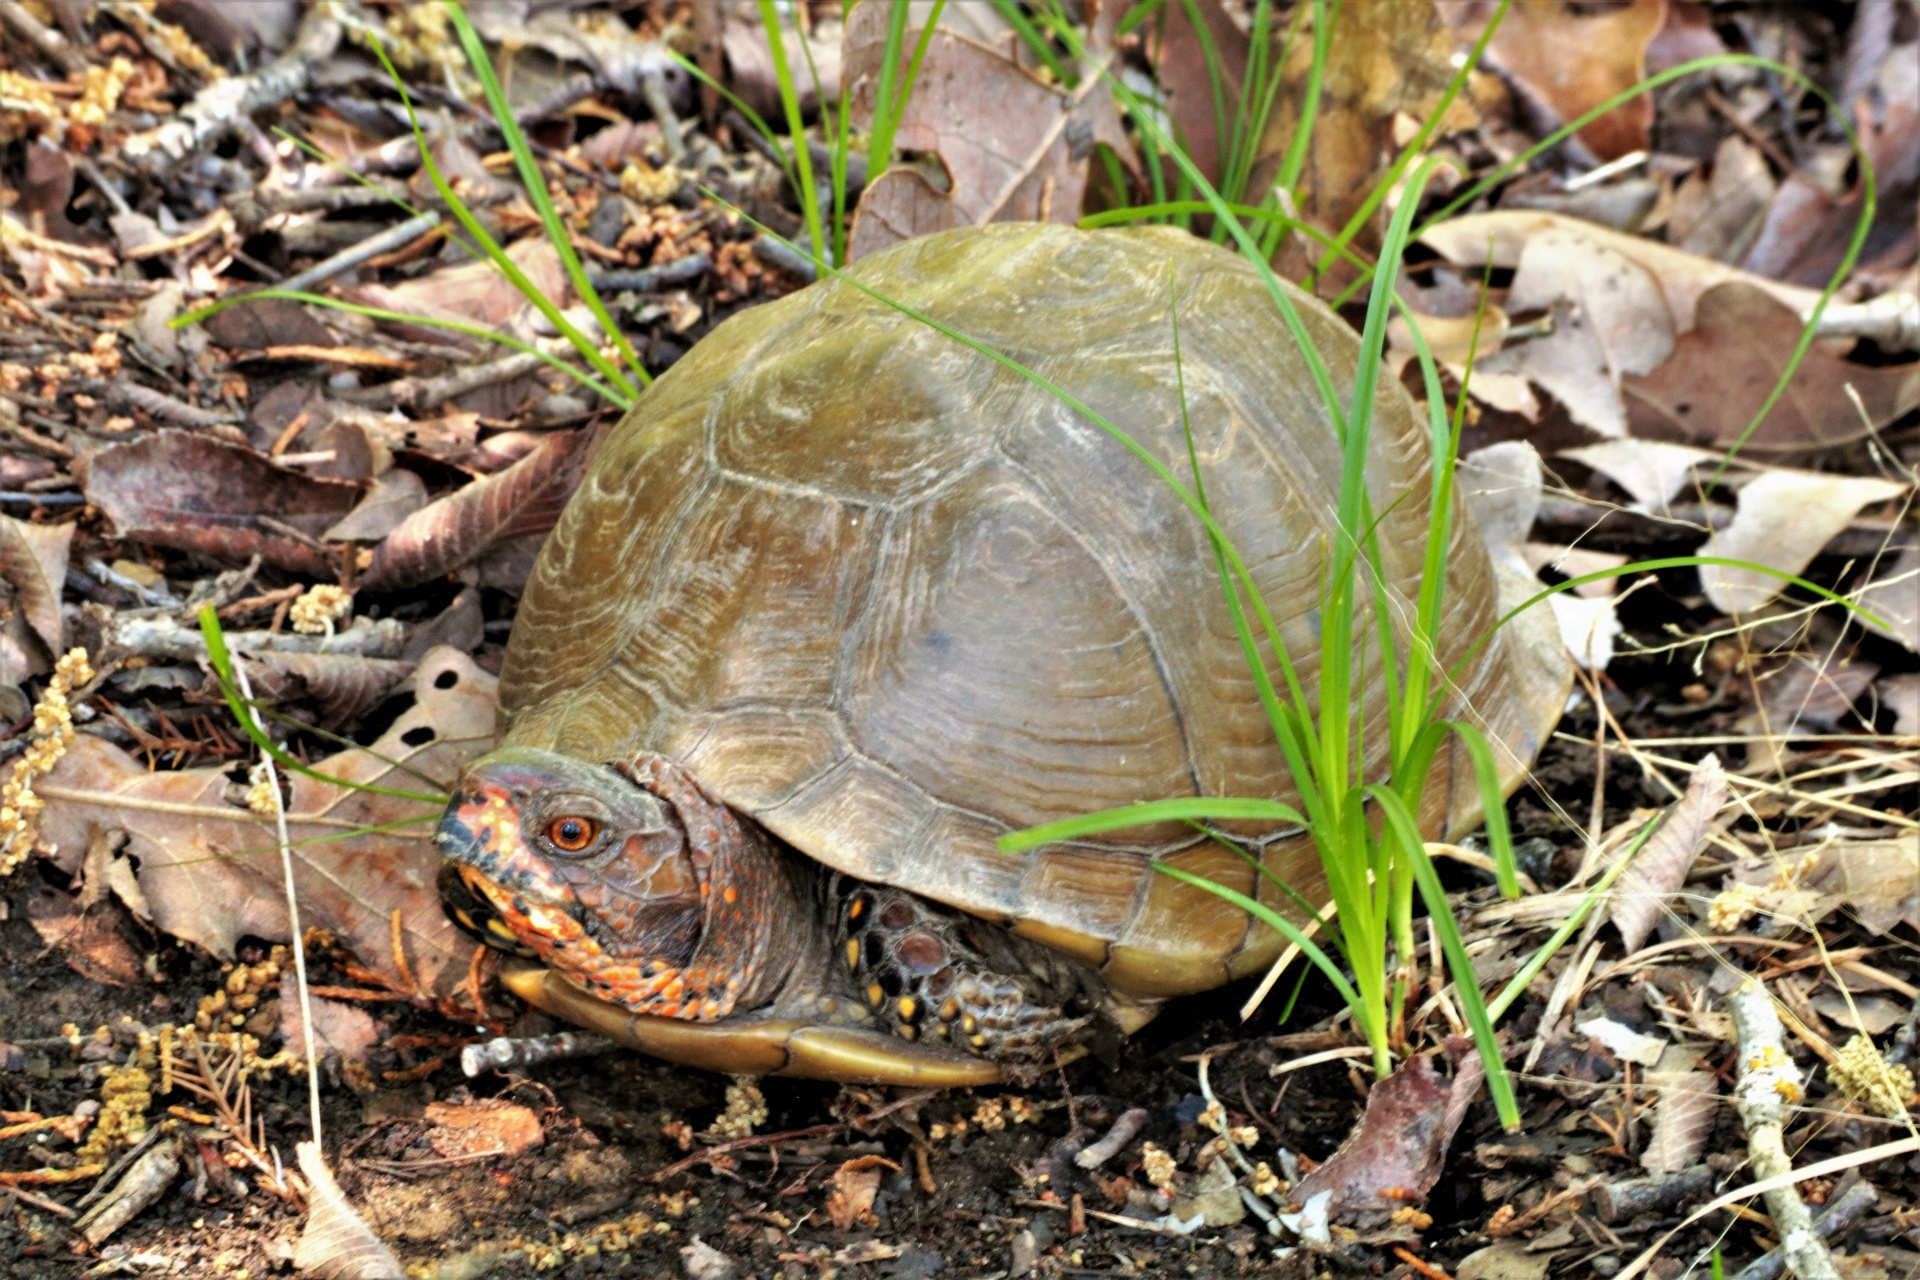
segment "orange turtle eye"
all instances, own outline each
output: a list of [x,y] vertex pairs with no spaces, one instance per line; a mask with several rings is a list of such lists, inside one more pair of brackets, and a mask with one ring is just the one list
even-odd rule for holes
[[571,853],[584,851],[593,843],[599,831],[599,824],[590,818],[574,816],[564,816],[552,821],[547,830],[547,838],[558,850]]

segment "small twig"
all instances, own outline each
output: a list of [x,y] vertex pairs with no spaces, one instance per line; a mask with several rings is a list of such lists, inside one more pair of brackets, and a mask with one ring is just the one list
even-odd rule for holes
[[556,1060],[600,1055],[617,1047],[607,1038],[589,1033],[570,1031],[551,1036],[528,1038],[498,1037],[480,1044],[471,1044],[462,1049],[460,1063],[464,1075],[471,1078],[489,1071],[509,1071]]
[[763,234],[753,241],[752,247],[754,254],[764,262],[808,282],[815,281],[818,270],[812,261],[773,237]]
[[[1756,1179],[1765,1180],[1792,1174],[1793,1164],[1783,1145],[1783,1127],[1787,1104],[1802,1097],[1801,1072],[1785,1051],[1783,1026],[1767,988],[1750,979],[1727,999],[1738,1037],[1741,1067],[1735,1093],[1736,1108],[1747,1131],[1750,1160]],[[1764,1193],[1769,1215],[1780,1237],[1780,1252],[1799,1280],[1839,1280],[1833,1259],[1813,1226],[1810,1212],[1790,1180]]]
[[428,378],[403,378],[373,390],[384,392],[396,407],[418,410],[435,407],[467,392],[526,374],[542,367],[546,363],[538,354],[517,352],[498,360],[456,369],[448,373]]
[[1125,1148],[1139,1132],[1149,1118],[1147,1109],[1135,1107],[1126,1111],[1115,1121],[1105,1136],[1081,1150],[1075,1157],[1075,1163],[1082,1169],[1090,1170],[1098,1168]]
[[[1813,1221],[1813,1229],[1822,1239],[1831,1240],[1847,1231],[1875,1206],[1879,1198],[1879,1191],[1863,1179],[1848,1188],[1841,1196],[1825,1205]],[[1776,1248],[1748,1265],[1735,1276],[1735,1280],[1777,1280],[1785,1269],[1787,1261],[1782,1249]]]
[[45,57],[72,75],[83,75],[87,68],[87,60],[65,37],[42,24],[17,0],[0,0],[0,20],[10,27]]
[[630,291],[651,293],[667,285],[681,283],[696,279],[707,272],[711,266],[711,259],[705,253],[696,253],[660,266],[634,270],[613,270],[590,276],[591,283],[598,289],[610,292]]
[[77,1216],[75,1211],[52,1200],[27,1191],[19,1187],[0,1183],[0,1191],[10,1195],[26,1204],[71,1221]]
[[145,1135],[110,1165],[95,1181],[93,1186],[72,1206],[76,1212],[84,1211],[108,1192],[123,1172],[161,1138],[167,1132],[158,1126],[149,1129]]
[[242,415],[223,410],[208,410],[184,402],[129,380],[121,379],[113,384],[110,394],[114,401],[143,411],[161,421],[189,428],[204,428],[225,424],[237,424],[244,420]]
[[404,246],[439,226],[442,215],[430,210],[336,253],[320,262],[277,283],[274,288],[291,291],[307,290],[379,255]]
[[649,59],[640,69],[640,86],[643,98],[660,126],[668,162],[676,162],[686,154],[681,125],[672,107],[664,75],[664,64]]
[[806,1128],[765,1135],[752,1135],[720,1143],[693,1154],[648,1176],[647,1181],[659,1182],[719,1155],[746,1148],[827,1136],[836,1132],[844,1126],[836,1123],[813,1126]]

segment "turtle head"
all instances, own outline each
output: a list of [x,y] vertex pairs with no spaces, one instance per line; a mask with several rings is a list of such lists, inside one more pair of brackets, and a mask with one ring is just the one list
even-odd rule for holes
[[438,827],[436,842],[445,860],[438,879],[441,895],[452,920],[487,945],[537,959],[602,997],[635,1007],[669,991],[695,948],[702,923],[703,857],[690,847],[686,830],[672,806],[617,768],[591,764],[542,750],[510,747],[470,763]]

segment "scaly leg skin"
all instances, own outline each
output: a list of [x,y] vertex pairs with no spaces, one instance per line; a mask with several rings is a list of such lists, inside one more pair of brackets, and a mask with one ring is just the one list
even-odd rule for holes
[[907,1040],[941,1044],[1003,1062],[1041,1064],[1052,1061],[1055,1051],[1081,1039],[1093,1017],[1068,1011],[1099,1006],[1104,989],[1098,978],[1070,958],[1011,934],[996,925],[938,905],[900,889],[834,876],[828,878],[824,902],[839,962],[880,1026]]

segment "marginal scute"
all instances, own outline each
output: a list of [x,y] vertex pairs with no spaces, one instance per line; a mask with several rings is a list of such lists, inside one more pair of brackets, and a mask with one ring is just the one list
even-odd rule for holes
[[[1332,517],[1341,459],[1340,435],[1263,283],[1239,257],[1170,228],[1089,233],[1047,224],[995,224],[906,241],[850,269],[866,285],[1022,361],[1108,417],[1124,442],[1027,380],[843,282],[827,282],[732,318],[660,379],[602,444],[528,586],[502,682],[508,742],[598,761],[651,749],[687,762],[724,800],[803,852],[853,876],[896,885],[1009,926],[1097,966],[1123,1001],[1200,989],[1264,965],[1280,948],[1271,930],[1150,870],[1154,858],[1198,861],[1298,921],[1298,905],[1183,824],[1126,830],[1008,858],[993,841],[1029,824],[1170,795],[1243,795],[1297,802],[1226,606],[1206,530],[1165,478],[1193,487],[1186,424],[1209,504],[1243,561],[1308,689],[1317,677],[1314,609],[1340,536]],[[1489,735],[1512,746],[1501,769],[1510,784],[1563,705],[1567,673],[1557,653],[1523,647],[1509,629],[1467,661],[1466,647],[1498,617],[1508,591],[1463,515],[1451,550],[1442,662]],[[1389,378],[1376,396],[1368,485],[1380,519],[1381,575],[1398,609],[1417,592],[1430,482],[1426,426]],[[1311,903],[1326,900],[1312,843],[1268,823],[1227,823]],[[1468,757],[1449,742],[1420,808],[1434,834],[1479,817]],[[1287,290],[1340,398],[1349,396],[1359,348],[1352,330],[1313,298]],[[1382,772],[1385,732],[1371,722],[1360,733],[1372,777]],[[1377,715],[1385,693],[1374,661],[1359,702]]]

